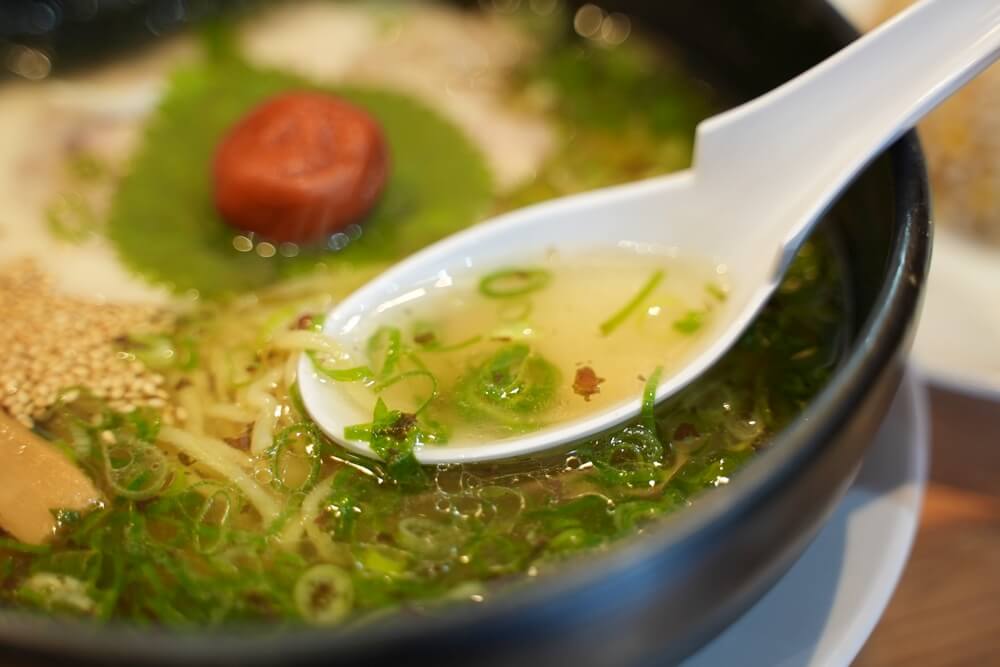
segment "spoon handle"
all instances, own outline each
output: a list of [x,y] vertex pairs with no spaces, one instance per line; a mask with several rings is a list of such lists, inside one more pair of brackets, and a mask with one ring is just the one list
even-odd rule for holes
[[734,204],[720,203],[722,215],[738,207],[741,223],[754,225],[754,235],[776,243],[780,250],[777,271],[782,272],[808,231],[861,169],[897,138],[1000,55],[1000,0],[924,0],[860,39],[841,52],[780,87],[748,103],[703,122],[698,128],[695,156],[695,178],[700,186],[723,192]]

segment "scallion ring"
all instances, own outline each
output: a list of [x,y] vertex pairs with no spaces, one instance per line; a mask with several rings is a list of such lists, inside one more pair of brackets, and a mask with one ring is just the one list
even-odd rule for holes
[[349,575],[339,567],[328,564],[313,566],[301,575],[295,585],[293,594],[296,606],[300,614],[306,621],[319,625],[333,625],[344,619],[354,605],[354,590],[353,583]]
[[526,268],[506,268],[491,273],[485,276],[480,280],[478,288],[480,293],[489,298],[503,299],[517,297],[543,289],[551,282],[552,276],[550,272],[542,269]]

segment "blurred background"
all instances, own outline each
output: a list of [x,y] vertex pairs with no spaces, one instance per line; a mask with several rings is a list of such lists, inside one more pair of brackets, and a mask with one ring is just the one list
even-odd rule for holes
[[11,0],[0,4],[0,52],[6,75],[34,79],[46,77],[53,67],[66,67],[73,63],[98,59],[113,51],[178,30],[191,21],[210,17],[225,7],[232,10],[252,3],[246,0]]

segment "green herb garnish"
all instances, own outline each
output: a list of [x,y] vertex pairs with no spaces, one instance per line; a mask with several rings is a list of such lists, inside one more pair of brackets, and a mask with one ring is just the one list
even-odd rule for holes
[[322,442],[315,425],[311,422],[304,422],[286,427],[275,436],[274,443],[268,452],[271,463],[271,484],[281,491],[308,492],[317,482],[321,467],[321,457],[323,453]]
[[326,378],[339,382],[351,382],[366,381],[371,379],[375,376],[375,372],[368,366],[360,366],[343,369],[335,368],[324,362],[316,352],[311,350],[306,352],[307,355],[312,362],[315,370]]
[[[787,282],[736,346],[717,365],[687,389],[654,408],[655,372],[645,381],[642,412],[636,422],[577,447],[565,463],[578,473],[564,476],[548,467],[509,470],[505,467],[421,468],[411,449],[430,438],[428,410],[419,416],[383,406],[355,435],[374,442],[384,462],[355,456],[299,423],[300,414],[278,430],[266,471],[283,476],[268,488],[286,509],[274,524],[260,519],[241,491],[226,480],[200,479],[172,456],[167,461],[168,481],[143,501],[118,494],[105,476],[102,443],[108,430],[116,443],[156,443],[157,416],[145,410],[123,416],[86,393],[57,404],[36,429],[73,456],[107,493],[108,506],[85,515],[65,516],[54,544],[36,549],[0,539],[0,601],[15,607],[98,619],[118,618],[183,627],[211,627],[240,622],[286,620],[325,624],[403,604],[417,606],[535,567],[542,571],[574,553],[602,548],[666,514],[685,507],[703,491],[728,483],[774,431],[787,423],[822,386],[839,359],[837,331],[843,324],[839,304],[843,294],[828,253],[812,251],[797,258]],[[509,344],[480,360],[469,372],[491,366],[500,372],[497,385],[546,386],[526,344]],[[308,528],[324,551],[313,553],[313,537],[301,542],[303,550],[277,547],[276,538],[297,520],[303,494],[317,494],[320,511]],[[477,396],[478,416],[523,423],[533,420]],[[314,447],[321,449],[319,475],[313,475]],[[406,371],[410,351],[404,351],[397,375]],[[802,349],[817,350],[807,358],[792,359]],[[136,488],[118,481],[128,492],[151,488],[145,483]],[[259,332],[248,328],[246,340],[255,340]],[[297,403],[291,387],[288,406]]]
[[720,302],[725,302],[728,297],[728,293],[716,283],[708,283],[705,287],[707,293]]
[[704,311],[690,310],[682,317],[677,320],[673,323],[673,328],[680,333],[690,335],[695,333],[703,327],[705,314]]
[[413,329],[413,342],[422,350],[438,353],[451,352],[459,350],[477,344],[483,340],[483,335],[478,335],[472,336],[467,339],[452,343],[446,343],[441,340],[435,327],[425,322],[418,322]]
[[295,585],[294,592],[294,599],[299,612],[303,618],[316,625],[333,625],[339,623],[351,611],[354,600],[353,584],[350,575],[341,568],[329,563],[312,567],[301,575]]
[[426,380],[429,391],[418,407],[414,410],[414,414],[419,415],[424,411],[439,394],[437,378],[432,373],[425,369],[421,368],[405,371],[385,380],[380,381],[373,385],[372,389],[375,393],[379,393],[396,384],[416,378],[422,378]]
[[550,283],[552,278],[551,273],[543,269],[521,268],[506,268],[488,274],[480,279],[478,286],[479,292],[489,298],[504,299],[522,296],[543,289]]
[[649,376],[644,385],[640,418],[643,425],[652,432],[656,432],[655,412],[656,398],[656,393],[663,371],[663,367],[659,366]]
[[400,362],[402,353],[402,336],[400,330],[395,327],[381,326],[369,338],[366,345],[366,352],[370,363],[376,377],[382,380],[389,378],[396,370]]
[[199,356],[196,342],[190,337],[177,338],[162,334],[131,334],[125,340],[123,344],[126,350],[132,354],[147,367],[157,370],[179,369],[184,370],[190,370],[196,368],[199,363]]
[[554,365],[535,353],[529,345],[522,343],[511,343],[503,346],[492,355],[471,369],[459,381],[455,391],[455,400],[459,409],[470,418],[484,418],[512,428],[523,429],[533,422],[541,412],[550,406],[557,393],[560,374]]
[[402,485],[411,488],[417,488],[426,484],[426,477],[415,456],[414,449],[419,439],[420,431],[416,414],[394,410],[390,410],[382,399],[378,397],[374,409],[372,424],[349,427],[345,430],[345,437],[367,440],[373,452],[385,462],[392,478]]
[[655,272],[632,298],[618,311],[600,325],[600,330],[603,335],[607,336],[620,326],[649,296],[656,288],[664,278],[665,273],[661,270]]

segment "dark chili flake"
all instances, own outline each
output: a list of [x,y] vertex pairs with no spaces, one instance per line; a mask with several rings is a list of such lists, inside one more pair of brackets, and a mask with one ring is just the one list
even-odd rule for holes
[[401,413],[392,425],[385,429],[384,434],[390,438],[399,441],[404,441],[408,436],[411,429],[416,425],[417,419],[416,415],[411,413]]
[[251,424],[248,428],[243,431],[239,436],[224,438],[224,440],[227,444],[236,449],[242,451],[249,451],[250,449],[251,437],[253,425]]
[[323,583],[316,586],[310,596],[310,603],[313,609],[323,609],[331,600],[336,592],[330,583]]
[[676,428],[673,436],[675,440],[683,440],[694,437],[698,437],[700,434],[697,428],[691,423],[686,422],[681,424]]
[[606,380],[598,376],[591,366],[584,366],[577,369],[573,385],[573,392],[584,397],[586,401],[589,401],[591,396],[600,392],[599,385]]
[[414,336],[414,342],[422,346],[426,346],[432,344],[436,341],[436,336],[434,332],[430,331],[424,331]]
[[514,339],[508,336],[495,336],[490,339],[491,341],[500,342],[510,342]]
[[314,318],[312,314],[307,313],[299,317],[295,325],[295,329],[300,330],[308,330],[313,328],[315,324]]

